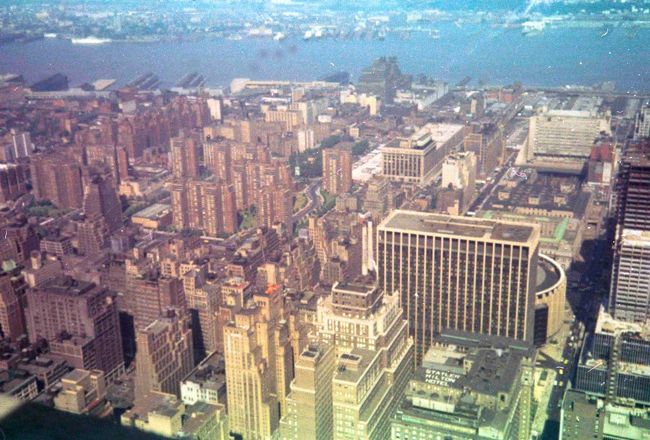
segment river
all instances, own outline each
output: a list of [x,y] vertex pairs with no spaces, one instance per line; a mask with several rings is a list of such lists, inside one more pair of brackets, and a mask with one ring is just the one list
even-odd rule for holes
[[31,82],[57,72],[67,74],[73,86],[103,78],[117,79],[117,85],[122,85],[139,75],[150,71],[159,76],[164,86],[171,86],[188,72],[197,71],[206,77],[208,85],[219,86],[228,85],[234,77],[259,79],[313,80],[335,71],[345,70],[351,73],[354,82],[362,68],[370,64],[374,58],[384,55],[397,55],[403,71],[415,74],[422,73],[454,83],[467,76],[487,84],[509,84],[518,80],[526,85],[559,86],[570,84],[588,85],[607,80],[616,81],[618,91],[650,91],[650,44],[650,29],[640,29],[633,38],[622,28],[611,29],[606,34],[599,29],[565,28],[546,29],[537,36],[526,36],[516,29],[493,28],[486,24],[457,26],[453,23],[440,23],[440,39],[434,39],[425,33],[413,33],[409,39],[391,33],[383,40],[344,40],[332,39],[306,40],[291,37],[281,41],[258,38],[247,38],[235,41],[225,39],[144,43],[113,43],[94,46],[74,45],[68,40],[49,39],[0,46],[0,73],[21,73]]

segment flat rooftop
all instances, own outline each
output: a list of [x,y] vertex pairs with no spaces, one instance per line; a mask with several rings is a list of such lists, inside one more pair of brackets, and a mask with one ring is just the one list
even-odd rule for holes
[[379,225],[379,229],[405,231],[430,235],[440,236],[444,235],[493,241],[507,243],[532,243],[539,238],[540,232],[539,226],[530,224],[499,221],[477,218],[444,215],[414,211],[395,210]]
[[359,348],[355,348],[349,353],[342,354],[337,360],[338,364],[334,376],[334,380],[342,382],[357,383],[372,363],[375,357],[379,355],[379,352]]
[[43,284],[40,288],[42,290],[57,294],[62,294],[74,296],[80,296],[93,290],[97,286],[93,283],[74,279],[68,276],[62,276],[50,280]]
[[585,215],[590,198],[590,194],[582,190],[580,178],[575,176],[556,173],[539,172],[535,177],[522,182],[513,187],[507,187],[507,179],[502,180],[496,190],[485,203],[484,210],[488,210],[512,212],[523,212],[520,210],[532,209],[538,211],[564,211],[572,213],[573,217],[580,219]]
[[183,379],[183,382],[192,382],[201,384],[203,387],[219,391],[223,389],[225,392],[225,363],[222,355],[216,352],[206,358]]
[[159,218],[163,215],[171,211],[171,206],[167,204],[156,203],[152,205],[139,211],[132,216],[151,220],[155,220]]

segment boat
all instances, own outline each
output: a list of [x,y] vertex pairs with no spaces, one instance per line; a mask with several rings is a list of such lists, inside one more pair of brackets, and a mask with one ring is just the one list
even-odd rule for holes
[[522,24],[522,34],[526,36],[533,36],[541,34],[544,30],[545,24],[543,21],[527,21]]
[[281,32],[277,32],[273,37],[274,40],[278,41],[282,40],[286,38],[285,34]]
[[89,36],[91,37],[79,38],[71,38],[71,40],[72,44],[79,45],[97,45],[109,43],[111,42],[111,40],[106,38],[100,38]]
[[303,38],[304,40],[308,40],[312,38],[313,36],[313,32],[310,30],[309,30],[304,33]]
[[44,38],[50,38],[48,39],[57,38],[58,35],[55,33],[44,33]]

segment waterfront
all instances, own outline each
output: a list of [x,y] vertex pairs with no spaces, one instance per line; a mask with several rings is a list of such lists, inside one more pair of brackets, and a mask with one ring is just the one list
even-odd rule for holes
[[560,86],[568,84],[591,85],[600,81],[615,80],[619,91],[650,90],[650,48],[642,42],[650,41],[650,29],[641,29],[633,38],[623,29],[612,29],[603,37],[600,29],[550,28],[535,36],[524,36],[519,29],[493,28],[486,24],[457,26],[453,23],[440,23],[440,39],[433,39],[428,33],[414,33],[408,38],[390,34],[385,39],[357,40],[287,38],[279,42],[269,38],[246,38],[236,41],[224,39],[149,43],[114,43],[98,45],[73,45],[69,40],[49,39],[0,46],[0,73],[21,73],[31,82],[57,72],[66,73],[72,86],[102,78],[115,78],[119,87],[141,74],[150,71],[161,77],[163,86],[171,86],[189,71],[196,71],[205,75],[208,86],[228,85],[233,78],[312,80],[336,71],[344,70],[350,72],[354,82],[362,67],[370,64],[374,58],[384,55],[397,55],[403,71],[415,74],[422,73],[454,83],[467,76],[487,84],[507,84],[518,80],[528,85]]

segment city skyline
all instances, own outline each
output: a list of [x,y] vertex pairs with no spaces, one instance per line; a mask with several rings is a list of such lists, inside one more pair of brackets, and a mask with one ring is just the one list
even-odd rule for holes
[[650,223],[650,82],[646,39],[650,32],[650,9],[645,2],[558,1],[440,2],[225,1],[117,2],[75,0],[63,2],[0,2],[0,407],[0,431],[6,438],[87,439],[297,440],[582,439],[638,439],[650,436]]

